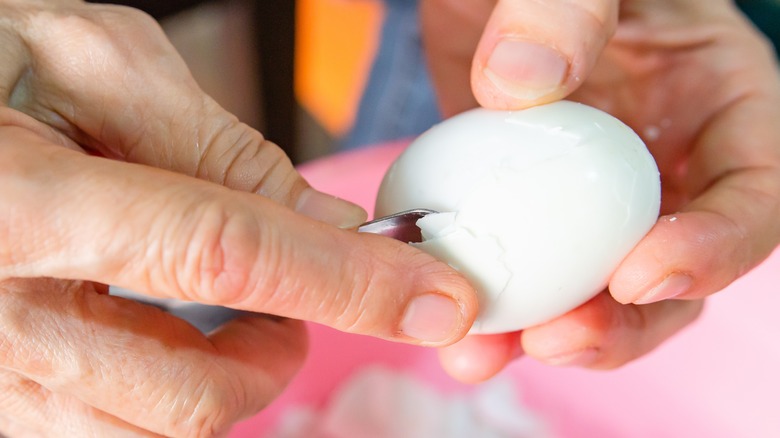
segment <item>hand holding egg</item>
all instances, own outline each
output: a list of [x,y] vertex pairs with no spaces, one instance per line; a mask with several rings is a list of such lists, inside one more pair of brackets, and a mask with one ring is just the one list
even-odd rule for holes
[[[487,108],[516,110],[568,98],[606,110],[642,135],[663,177],[661,217],[612,274],[608,290],[573,310],[546,323],[508,334],[471,336],[439,353],[444,368],[458,380],[480,381],[496,373],[521,352],[549,364],[612,368],[643,356],[696,319],[702,308],[702,299],[720,291],[765,259],[780,243],[780,131],[778,127],[780,88],[776,52],[731,2],[631,0],[622,2],[611,0],[578,3],[513,0],[494,2],[463,2],[455,0],[427,0],[421,6],[423,34],[439,102],[445,117],[479,105]],[[458,27],[457,37],[447,30]]]
[[603,290],[616,266],[655,223],[660,206],[660,181],[656,164],[639,137],[619,120],[599,110],[577,103],[564,101],[515,112],[478,109],[464,113],[432,128],[411,145],[389,170],[380,189],[377,205],[378,216],[418,207],[438,211],[418,221],[425,241],[415,246],[452,265],[470,280],[480,295],[480,314],[470,333],[497,333],[514,331],[547,321],[582,304]]

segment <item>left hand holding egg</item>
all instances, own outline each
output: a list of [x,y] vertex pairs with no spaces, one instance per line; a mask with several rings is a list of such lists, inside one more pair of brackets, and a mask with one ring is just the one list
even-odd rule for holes
[[[441,351],[441,362],[451,375],[463,381],[480,381],[496,373],[522,352],[550,364],[613,368],[644,355],[695,319],[702,307],[701,299],[722,289],[766,258],[780,241],[780,128],[780,75],[771,48],[729,1],[703,2],[695,0],[603,0],[588,2],[509,0],[465,3],[457,0],[423,0],[421,9],[424,35],[432,74],[445,115],[452,115],[477,105],[497,109],[521,109],[567,97],[605,110],[639,132],[658,164],[663,184],[661,218],[614,272],[608,289],[571,312],[546,323],[517,332],[493,335],[475,335]],[[457,36],[447,29],[458,28]]]

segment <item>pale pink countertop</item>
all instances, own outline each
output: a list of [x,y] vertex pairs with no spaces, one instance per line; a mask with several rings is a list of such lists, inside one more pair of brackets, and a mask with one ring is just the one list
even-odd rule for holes
[[[545,366],[527,358],[519,360],[502,374],[516,384],[525,404],[538,413],[551,425],[557,437],[700,437],[717,438],[752,437],[780,437],[780,312],[780,251],[776,251],[770,259],[725,290],[709,300],[702,317],[685,330],[645,357],[615,371],[593,371]],[[409,372],[445,393],[463,393],[474,389],[454,382],[440,370],[434,351],[342,333],[323,327],[310,325],[311,349],[306,364],[284,394],[263,412],[237,426],[230,437],[263,437],[288,408],[301,405],[318,406],[326,401],[330,393],[356,371],[372,363]],[[317,188],[360,204],[370,211],[381,179],[390,163],[404,147],[404,142],[334,156],[302,166],[301,173]]]

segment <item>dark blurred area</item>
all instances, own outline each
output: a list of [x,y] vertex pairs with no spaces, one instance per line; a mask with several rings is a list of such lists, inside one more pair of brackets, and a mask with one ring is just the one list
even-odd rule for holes
[[149,0],[115,0],[113,1],[87,1],[91,3],[108,3],[124,5],[134,7],[142,10],[159,20],[205,2],[204,0],[165,0],[161,1]]
[[758,28],[768,36],[774,45],[776,52],[780,56],[780,0],[737,0],[736,3]]
[[[257,88],[259,92],[259,110],[263,117],[262,126],[253,126],[263,132],[265,137],[282,147],[293,162],[298,162],[301,155],[297,134],[297,109],[294,92],[295,4],[295,0],[244,0],[250,13],[253,50],[258,60],[258,69]],[[208,1],[198,0],[169,0],[165,1],[145,0],[110,0],[108,1],[89,1],[93,3],[110,3],[134,7],[144,11],[158,20],[162,20],[197,6],[208,3],[220,3],[219,0]]]

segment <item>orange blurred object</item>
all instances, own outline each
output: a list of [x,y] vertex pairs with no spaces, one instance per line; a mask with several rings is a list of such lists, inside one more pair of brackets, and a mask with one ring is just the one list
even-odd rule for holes
[[354,121],[360,97],[369,73],[372,61],[378,46],[384,9],[381,0],[297,0],[295,67],[295,90],[298,101],[332,136],[341,136],[347,132]]

